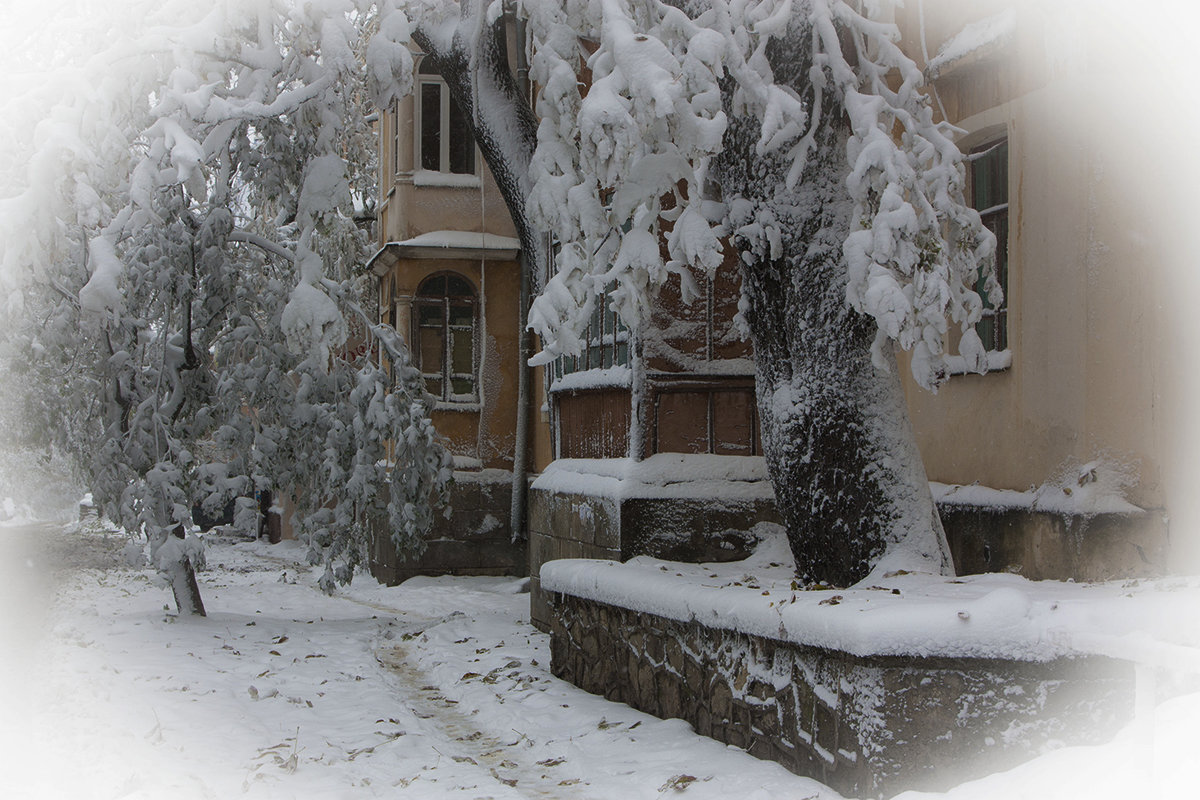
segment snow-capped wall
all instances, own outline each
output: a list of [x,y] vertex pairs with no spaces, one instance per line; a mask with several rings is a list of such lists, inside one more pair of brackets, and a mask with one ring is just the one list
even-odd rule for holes
[[824,782],[848,797],[889,796],[908,789],[942,790],[963,781],[1012,766],[1034,756],[1049,742],[1089,743],[1104,740],[1130,712],[1132,701],[1131,667],[1108,659],[1057,660],[1035,665],[999,659],[861,657],[729,629],[717,623],[685,622],[566,594],[555,595],[551,631],[552,672],[582,688],[665,718],[683,718],[697,731]]

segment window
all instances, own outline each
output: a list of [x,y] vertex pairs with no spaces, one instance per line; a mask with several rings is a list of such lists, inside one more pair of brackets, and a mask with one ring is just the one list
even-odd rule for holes
[[609,293],[605,292],[596,297],[591,319],[582,338],[586,345],[579,356],[562,356],[554,362],[553,377],[560,378],[570,373],[629,365],[629,330],[610,307]]
[[441,401],[463,403],[477,402],[477,336],[476,332],[477,306],[475,293],[469,281],[460,274],[442,273],[424,280],[414,300],[414,339],[417,343],[417,365],[425,382],[426,390]]
[[434,70],[431,62],[424,60],[419,69],[417,92],[417,164],[419,169],[444,173],[471,175],[476,173],[475,144],[469,119],[452,99],[447,84]]
[[401,121],[399,100],[393,101],[391,111],[391,150],[390,155],[393,174],[399,174],[401,169],[400,160],[400,127]]
[[1009,200],[1008,193],[1008,140],[1003,139],[991,141],[972,150],[969,159],[970,198],[972,206],[979,212],[982,222],[996,237],[996,278],[1005,297],[998,304],[988,297],[985,286],[985,279],[982,275],[976,288],[983,302],[983,318],[977,323],[976,330],[986,350],[997,352],[1008,349],[1008,334],[1007,325]]

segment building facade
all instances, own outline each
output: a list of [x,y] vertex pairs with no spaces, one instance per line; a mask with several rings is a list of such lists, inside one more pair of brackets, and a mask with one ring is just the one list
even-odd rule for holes
[[[925,70],[939,114],[955,125],[968,160],[968,196],[998,240],[998,270],[1005,297],[990,297],[978,331],[989,350],[987,375],[956,373],[936,395],[906,382],[910,414],[960,572],[1011,570],[1033,578],[1097,579],[1154,574],[1176,568],[1190,555],[1186,543],[1171,540],[1167,509],[1178,505],[1168,469],[1182,458],[1175,418],[1181,382],[1169,369],[1176,335],[1163,266],[1179,259],[1172,239],[1159,229],[1176,221],[1150,173],[1130,166],[1146,128],[1112,116],[1111,92],[1124,86],[1109,49],[1123,33],[1118,22],[1094,36],[1078,4],[1004,0],[926,0],[896,12],[904,48]],[[692,304],[682,304],[676,284],[663,289],[648,328],[633,335],[599,302],[581,356],[560,359],[535,373],[531,399],[533,471],[528,506],[528,550],[506,545],[516,427],[519,254],[511,219],[440,78],[419,62],[415,94],[382,114],[380,248],[370,263],[379,280],[381,316],[405,334],[435,402],[434,418],[459,464],[452,524],[435,532],[430,552],[419,564],[391,564],[380,576],[398,580],[419,572],[531,572],[535,622],[544,622],[536,578],[541,563],[563,557],[619,558],[648,554],[684,559],[736,558],[752,545],[754,524],[775,519],[759,443],[752,351],[733,326],[739,294],[735,269],[723,269]]]

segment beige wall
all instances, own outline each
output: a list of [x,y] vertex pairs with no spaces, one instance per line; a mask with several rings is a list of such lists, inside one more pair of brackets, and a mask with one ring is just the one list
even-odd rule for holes
[[[519,267],[516,261],[451,258],[402,258],[380,279],[381,303],[385,320],[391,322],[407,340],[412,338],[406,304],[426,276],[448,269],[467,277],[481,300],[478,323],[479,404],[440,404],[431,417],[455,454],[481,460],[485,468],[512,469],[517,399],[516,357],[518,325]],[[404,241],[428,232],[447,230],[490,233],[514,238],[516,231],[494,181],[477,151],[478,179],[464,181],[464,176],[451,176],[440,185],[437,177],[426,172],[414,182],[415,148],[414,100],[411,96],[400,101],[398,116],[390,110],[381,113],[380,135],[381,202],[379,245]],[[397,319],[391,319],[389,304],[391,298],[399,299]],[[541,394],[534,394],[532,420],[537,421]],[[392,144],[398,128],[399,142]]]
[[515,430],[515,410],[517,406],[517,387],[514,356],[517,344],[518,264],[512,261],[483,261],[459,259],[401,259],[381,285],[392,285],[397,304],[395,324],[406,340],[411,338],[411,317],[408,304],[422,281],[434,273],[452,271],[466,277],[481,300],[478,321],[478,388],[480,400],[478,404],[439,403],[432,415],[435,427],[446,439],[454,455],[480,459],[485,468],[511,469]]
[[[515,236],[515,230],[500,192],[478,153],[476,159],[480,177],[471,187],[414,185],[415,145],[414,98],[410,95],[400,101],[398,116],[389,109],[381,114],[380,190],[381,196],[379,233],[381,245],[390,241],[402,241],[430,231],[451,230],[492,233],[505,236]],[[391,144],[399,127],[398,149]],[[462,176],[454,176],[457,183]],[[398,160],[392,156],[398,151]]]
[[[1128,499],[1142,507],[1161,508],[1166,502],[1163,468],[1171,457],[1172,423],[1165,415],[1171,330],[1165,268],[1178,256],[1164,217],[1171,200],[1161,189],[1165,176],[1147,175],[1146,120],[1129,115],[1144,106],[1137,97],[1112,91],[1121,84],[1111,39],[1094,31],[1062,31],[1044,3],[925,1],[926,33],[930,55],[967,12],[1013,7],[1017,15],[1017,35],[1000,53],[939,79],[935,84],[950,119],[964,129],[964,145],[978,132],[1006,129],[1010,140],[1009,342],[1013,357],[1011,369],[985,375],[953,376],[935,397],[906,379],[906,393],[930,479],[1024,490],[1050,479],[1069,460],[1086,461],[1104,455],[1137,466],[1141,480]],[[905,39],[920,61],[911,30]],[[912,8],[900,24],[916,24]],[[941,14],[948,9],[958,18],[952,25]]]

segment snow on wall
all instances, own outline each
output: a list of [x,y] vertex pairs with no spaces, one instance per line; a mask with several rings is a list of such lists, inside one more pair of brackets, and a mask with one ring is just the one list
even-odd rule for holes
[[658,453],[638,462],[628,458],[606,459],[560,459],[552,462],[534,482],[531,488],[554,493],[587,495],[615,499],[644,497],[651,498],[709,498],[727,500],[769,499],[774,495],[767,473],[763,457],[668,453]]
[[640,557],[623,564],[611,561],[561,560],[543,564],[540,576],[542,591],[558,592],[668,618],[849,653],[859,656],[890,656],[998,658],[1039,662],[1091,652],[1088,641],[1166,642],[1189,648],[1200,647],[1200,577],[1085,585],[1053,581],[1033,582],[1012,574],[986,574],[955,579],[909,572],[845,590],[800,590],[793,581],[794,564],[781,528],[775,528],[749,560],[719,564],[685,564]]
[[940,505],[981,507],[991,509],[1040,511],[1073,516],[1091,516],[1097,514],[1145,514],[1144,509],[1130,503],[1117,495],[1094,489],[1092,485],[1065,488],[1051,483],[1026,491],[1005,490],[976,485],[953,485],[931,482],[930,486],[936,503]]
[[491,468],[466,471],[456,469],[453,476],[454,481],[459,484],[472,483],[509,483],[512,479],[512,472],[508,470]]
[[[606,497],[615,499],[636,497],[679,498],[766,499],[774,496],[763,457],[670,453],[657,453],[641,461],[624,458],[602,459],[559,459],[550,463],[531,487],[548,492]],[[1024,492],[977,485],[948,484],[930,481],[931,492],[937,505],[1004,510],[1024,510],[1085,517],[1100,514],[1144,514],[1145,510],[1125,500],[1103,481],[1064,487],[1054,480]],[[569,374],[555,382],[555,390],[574,390],[629,385],[617,382],[629,371],[625,366]]]

